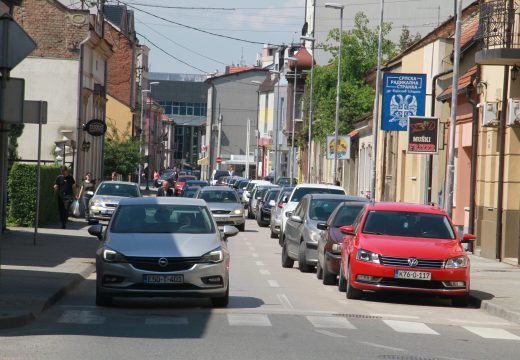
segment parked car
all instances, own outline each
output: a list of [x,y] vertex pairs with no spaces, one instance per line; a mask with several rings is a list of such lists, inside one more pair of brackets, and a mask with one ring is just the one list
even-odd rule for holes
[[175,196],[179,196],[183,195],[181,193],[183,187],[187,181],[193,180],[197,180],[195,176],[191,175],[184,175],[178,177],[176,183],[175,181],[174,194]]
[[271,184],[267,185],[261,184],[256,184],[251,192],[251,196],[249,198],[248,211],[247,215],[249,219],[254,219],[256,218],[256,214],[257,204],[258,202],[263,196],[267,190],[278,186]]
[[201,188],[201,186],[185,186],[183,192],[182,197],[192,198],[196,198],[196,195]]
[[163,172],[157,181],[158,187],[161,187],[163,182],[167,180],[170,184],[170,186],[173,186],[175,182],[175,172],[172,170],[167,170]]
[[98,237],[101,242],[96,252],[96,304],[102,306],[111,305],[113,297],[129,296],[136,297],[161,296],[174,297],[189,296],[187,297],[201,296],[210,297],[214,307],[227,307],[229,296],[229,263],[230,257],[226,242],[227,237],[236,235],[239,231],[231,226],[225,226],[223,232],[219,231],[205,202],[200,200],[165,197],[157,198],[147,197],[122,200],[106,230],[100,224],[89,227],[89,233]]
[[280,192],[280,187],[275,187],[268,189],[265,193],[263,197],[258,203],[256,214],[257,223],[260,227],[264,227],[269,226],[272,208],[276,205],[275,201],[277,197]]
[[233,187],[237,192],[238,195],[241,200],[243,199],[243,193],[247,186],[250,180],[246,179],[242,179],[237,182],[234,183]]
[[187,188],[195,186],[200,187],[210,186],[209,185],[209,183],[207,181],[203,180],[187,180],[184,184],[184,186],[180,189],[179,194],[179,196],[184,196],[184,193]]
[[281,221],[282,222],[281,218],[283,209],[288,200],[288,199],[294,188],[295,187],[282,187],[279,194],[275,201],[275,206],[271,208],[270,224],[270,238],[280,238]]
[[470,287],[470,261],[461,243],[474,241],[475,236],[471,234],[464,234],[461,242],[447,213],[436,207],[424,205],[400,203],[376,203],[367,205],[365,212],[351,225],[339,228],[346,234],[341,250],[341,259],[339,275],[339,289],[346,292],[346,298],[353,299],[361,297],[363,290],[380,291],[384,290],[427,293],[450,297],[454,306],[466,306]]
[[281,221],[281,226],[279,234],[279,243],[282,247],[284,240],[284,233],[285,225],[290,213],[295,209],[302,197],[308,194],[335,194],[346,195],[345,190],[338,186],[333,185],[317,184],[300,184],[295,186],[292,192],[289,196],[287,202],[282,210]]
[[297,179],[293,178],[291,182],[291,179],[288,177],[279,177],[276,182],[276,185],[283,186],[294,186],[298,184]]
[[89,220],[110,220],[121,199],[132,197],[141,197],[140,190],[138,184],[132,182],[116,181],[102,181],[99,185],[89,203]]
[[250,197],[253,189],[256,184],[270,185],[272,184],[268,181],[262,180],[250,180],[247,185],[242,194],[242,201],[245,207],[248,207]]
[[317,224],[317,228],[323,230],[318,241],[318,261],[316,265],[317,270],[316,272],[317,278],[322,280],[324,285],[332,285],[337,283],[337,276],[339,273],[339,269],[341,257],[341,249],[344,234],[338,229],[343,226],[351,225],[359,214],[361,214],[368,199],[362,197],[353,199],[349,197],[349,201],[344,202],[339,204],[330,216],[326,222],[321,222]]
[[289,212],[289,214],[284,231],[284,240],[282,251],[282,267],[289,268],[293,266],[295,260],[298,260],[298,265],[301,272],[311,272],[317,263],[318,259],[317,252],[319,239],[322,231],[317,227],[318,223],[327,221],[337,205],[349,199],[348,195],[322,194],[308,194],[303,197],[293,212]]
[[245,216],[242,204],[235,191],[227,187],[217,186],[209,186],[200,189],[195,198],[205,200],[214,218],[219,226],[226,225],[234,225],[241,231],[245,231]]
[[224,176],[229,176],[231,175],[229,171],[225,170],[215,170],[217,169],[213,170],[210,180],[210,185],[216,185],[219,179],[220,178]]

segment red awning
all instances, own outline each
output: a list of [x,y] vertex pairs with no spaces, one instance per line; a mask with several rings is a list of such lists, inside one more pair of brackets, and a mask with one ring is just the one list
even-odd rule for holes
[[[462,91],[471,83],[471,79],[473,75],[477,72],[477,65],[476,65],[467,70],[463,75],[459,76],[458,85],[458,94]],[[452,85],[449,85],[438,97],[437,95],[437,100],[444,101],[451,99],[452,91]]]

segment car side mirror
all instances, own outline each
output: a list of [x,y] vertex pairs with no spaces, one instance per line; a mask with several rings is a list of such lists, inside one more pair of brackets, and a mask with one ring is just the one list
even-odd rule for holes
[[303,223],[303,219],[299,216],[295,215],[291,215],[290,220],[297,223]]
[[327,223],[318,223],[317,226],[318,229],[321,230],[327,230],[328,228],[328,227]]
[[230,237],[236,236],[239,232],[239,231],[236,227],[229,225],[224,225],[224,227],[221,231],[224,236],[226,239]]
[[477,236],[473,234],[465,233],[467,234],[463,234],[463,237],[461,241],[463,243],[474,243],[474,242],[477,238]]
[[97,225],[90,226],[88,229],[89,234],[93,236],[95,236],[100,240],[102,240],[103,230],[103,226],[100,224],[95,224]]
[[348,225],[350,226],[343,226],[339,227],[339,230],[343,233],[347,235],[355,235],[354,228],[355,227]]
[[271,207],[274,207],[276,204],[275,200],[270,200],[268,205]]

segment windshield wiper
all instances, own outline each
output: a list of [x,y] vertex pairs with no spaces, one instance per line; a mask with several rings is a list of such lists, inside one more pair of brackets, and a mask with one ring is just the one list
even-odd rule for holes
[[380,232],[373,232],[367,231],[363,231],[363,233],[368,234],[384,235],[384,233]]

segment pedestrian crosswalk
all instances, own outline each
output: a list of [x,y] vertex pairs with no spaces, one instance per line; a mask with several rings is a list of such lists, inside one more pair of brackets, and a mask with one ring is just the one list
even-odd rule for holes
[[[231,327],[268,328],[281,325],[286,322],[280,320],[284,316],[292,316],[292,320],[301,321],[315,331],[328,336],[342,338],[351,331],[361,331],[365,325],[362,323],[367,320],[362,317],[356,317],[349,319],[343,316],[325,315],[289,315],[254,313],[225,313],[220,314],[212,314],[212,317],[217,317]],[[378,329],[391,331],[399,333],[429,336],[437,336],[442,335],[443,328],[460,329],[469,337],[474,336],[485,339],[520,341],[520,328],[514,327],[508,329],[493,327],[487,327],[429,324],[418,321],[408,321],[379,318],[370,320],[379,322]],[[69,325],[102,325],[110,322],[110,315],[102,310],[94,309],[65,309],[57,319],[57,323]],[[167,315],[159,315],[139,317],[139,321],[143,321],[145,326],[171,326],[180,327],[193,325],[201,321],[201,313],[188,314],[171,316]]]

